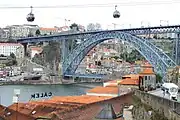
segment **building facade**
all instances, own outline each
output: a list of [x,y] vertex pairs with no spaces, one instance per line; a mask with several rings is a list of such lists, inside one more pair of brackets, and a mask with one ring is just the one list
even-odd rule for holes
[[43,50],[41,47],[37,47],[34,46],[30,47],[30,55],[32,59],[36,54],[40,54]]
[[35,36],[36,30],[40,29],[39,28],[39,26],[37,25],[33,25],[26,24],[22,25],[16,25],[6,26],[6,28],[3,28],[4,32],[4,36],[6,36],[8,38],[22,38],[30,36],[29,37]]
[[59,33],[58,32],[58,28],[45,28],[41,27],[40,30],[41,35],[51,35]]
[[24,49],[23,45],[22,45],[18,43],[0,43],[0,54],[6,56],[10,56],[11,53],[14,53],[16,56],[16,58],[23,58],[24,56]]

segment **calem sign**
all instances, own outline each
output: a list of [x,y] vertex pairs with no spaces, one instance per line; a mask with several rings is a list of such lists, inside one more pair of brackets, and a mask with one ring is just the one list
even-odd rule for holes
[[51,97],[52,96],[52,92],[41,92],[43,93],[39,93],[31,94],[31,99],[34,98],[44,98]]

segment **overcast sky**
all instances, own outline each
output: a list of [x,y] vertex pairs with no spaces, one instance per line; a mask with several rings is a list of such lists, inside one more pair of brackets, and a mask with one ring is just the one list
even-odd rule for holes
[[[25,7],[34,6],[33,12],[36,18],[34,22],[30,24],[37,24],[44,27],[62,26],[65,25],[64,19],[68,19],[72,21],[69,24],[73,22],[84,25],[85,26],[89,23],[94,23],[98,22],[98,23],[102,24],[103,28],[112,27],[112,23],[116,23],[118,28],[126,28],[130,26],[133,27],[141,27],[141,20],[144,26],[148,26],[148,21],[151,26],[156,26],[160,24],[160,20],[164,20],[163,24],[167,24],[167,19],[170,25],[179,24],[180,20],[180,0],[1,0],[0,7],[8,7],[6,6],[15,7]],[[30,8],[22,9],[4,9],[0,8],[0,26],[3,27],[7,25],[18,24],[27,24],[26,15],[30,12]],[[121,17],[118,19],[114,19],[112,16],[114,9],[115,4],[119,5],[117,9],[121,12]],[[100,7],[100,5],[97,7],[88,7],[87,4],[108,4],[104,7]],[[62,6],[59,8],[35,8],[38,6]],[[84,5],[84,7],[73,7],[70,5]],[[66,5],[70,7],[62,7],[64,5]]]

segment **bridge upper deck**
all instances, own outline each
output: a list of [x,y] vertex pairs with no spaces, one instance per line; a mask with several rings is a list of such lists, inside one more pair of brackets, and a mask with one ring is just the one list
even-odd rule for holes
[[70,37],[84,38],[84,39],[90,35],[96,34],[99,33],[113,32],[114,31],[125,32],[135,35],[152,34],[169,33],[173,33],[180,32],[180,25],[174,25],[172,26],[162,26],[152,27],[136,28],[126,29],[110,30],[95,31],[83,32],[74,32],[76,33],[70,32],[64,33],[60,33],[56,35],[52,35],[36,37],[21,38],[17,39],[16,38],[17,42],[21,43],[38,42],[44,41],[59,40],[68,39]]

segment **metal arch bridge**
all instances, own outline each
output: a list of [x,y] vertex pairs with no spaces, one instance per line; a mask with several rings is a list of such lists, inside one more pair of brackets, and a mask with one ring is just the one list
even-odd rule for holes
[[80,38],[80,39],[84,38],[85,40],[80,44],[65,58],[63,63],[62,65],[63,71],[63,75],[66,76],[73,76],[78,66],[84,57],[93,47],[102,42],[105,40],[112,39],[114,38],[123,40],[133,45],[150,63],[154,66],[155,70],[163,75],[165,74],[168,67],[172,67],[176,66],[176,63],[168,56],[162,51],[147,40],[136,36],[136,35],[166,33],[176,33],[180,31],[180,25],[175,25],[177,26],[163,26],[159,27],[139,28],[130,29],[112,30],[103,31],[89,32],[77,33],[65,34],[61,34],[57,35],[40,37],[23,38],[16,40],[20,43],[26,43],[35,42],[59,40],[67,40],[72,37],[75,38]]
[[162,74],[165,74],[168,67],[171,67],[176,66],[176,63],[168,56],[158,48],[149,42],[148,40],[137,37],[128,33],[123,32],[119,31],[106,31],[108,32],[103,32],[95,34],[91,36],[84,41],[73,50],[72,53],[70,53],[64,61],[63,64],[63,73],[64,75],[69,74],[74,74],[78,66],[88,52],[94,47],[98,44],[106,40],[111,39],[120,39],[125,41],[131,44],[148,60],[154,67],[156,71]]

